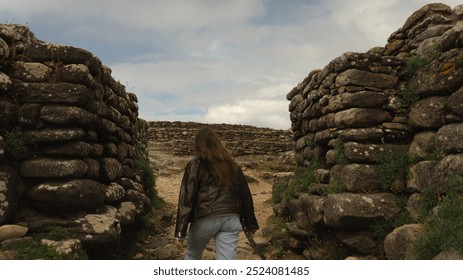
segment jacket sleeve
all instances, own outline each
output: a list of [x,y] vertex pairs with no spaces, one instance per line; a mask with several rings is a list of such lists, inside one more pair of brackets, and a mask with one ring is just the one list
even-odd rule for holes
[[259,229],[258,223],[254,213],[254,209],[252,196],[246,178],[243,173],[241,169],[238,170],[239,186],[239,190],[241,205],[241,218],[244,222],[247,227],[249,231],[255,231]]
[[187,164],[185,168],[183,178],[180,187],[177,212],[175,234],[175,238],[185,238],[189,223],[191,222],[192,212],[194,208],[195,201],[197,194],[197,184],[196,171],[198,167],[197,161],[193,160]]

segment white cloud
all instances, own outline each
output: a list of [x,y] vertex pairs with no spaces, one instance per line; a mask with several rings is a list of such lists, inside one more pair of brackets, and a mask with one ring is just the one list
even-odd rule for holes
[[[141,116],[147,119],[242,123],[281,128],[286,128],[290,126],[285,95],[313,69],[322,68],[333,59],[347,51],[363,52],[375,46],[384,46],[389,35],[402,26],[408,16],[425,4],[426,0],[349,0],[294,0],[290,1],[268,0],[133,0],[79,0],[46,0],[40,1],[20,0],[10,1],[0,0],[0,18],[28,22],[33,32],[41,39],[53,43],[65,43],[85,48],[101,58],[113,71],[113,76],[138,96]],[[456,0],[443,1],[452,7],[460,3]]]

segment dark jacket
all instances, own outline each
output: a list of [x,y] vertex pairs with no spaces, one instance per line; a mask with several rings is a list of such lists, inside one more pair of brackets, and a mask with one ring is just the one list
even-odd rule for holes
[[[175,233],[175,237],[183,239],[186,235],[188,224],[198,219],[210,216],[214,216],[228,214],[238,214],[244,222],[249,230],[254,231],[258,229],[258,224],[254,214],[253,202],[249,187],[243,172],[239,169],[234,182],[234,188],[218,186],[215,181],[205,162],[198,157],[196,157],[189,162],[185,168],[184,174],[180,188]],[[198,176],[201,171],[202,176]]]

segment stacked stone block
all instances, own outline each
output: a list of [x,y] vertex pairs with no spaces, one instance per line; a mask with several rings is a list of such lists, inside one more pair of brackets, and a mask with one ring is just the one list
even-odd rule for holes
[[259,154],[273,154],[292,150],[292,133],[288,130],[280,130],[267,128],[263,128],[247,125],[215,124],[204,124],[192,122],[149,121],[149,140],[170,147],[173,153],[179,155],[189,155],[194,153],[193,143],[196,132],[202,127],[206,125],[214,130],[227,148],[236,156]]
[[[399,30],[392,34],[385,47],[375,47],[365,53],[346,53],[330,62],[325,68],[313,71],[287,95],[298,167],[306,168],[322,161],[322,167],[316,171],[318,182],[306,187],[307,191],[288,203],[290,216],[300,229],[309,232],[316,228],[323,228],[335,233],[335,239],[353,255],[363,257],[396,258],[411,258],[410,242],[404,246],[399,241],[413,233],[422,232],[422,225],[414,224],[397,228],[384,244],[373,235],[371,226],[382,221],[390,221],[405,211],[418,223],[417,211],[422,190],[430,187],[445,196],[446,179],[453,174],[463,175],[463,156],[462,152],[463,124],[462,104],[463,66],[460,60],[463,55],[462,23],[463,7],[458,5],[454,10],[443,4],[429,4],[413,14]],[[393,160],[406,154],[407,165],[403,173],[390,174],[390,186],[385,186],[380,169],[385,159]],[[317,258],[316,249],[307,244],[307,238],[292,243],[309,258]],[[427,63],[411,71],[410,66],[412,59],[426,59]],[[325,195],[334,186],[340,186],[345,191]],[[400,205],[399,198],[405,196],[408,200],[406,208]],[[442,156],[437,159],[435,153]]]
[[150,204],[134,168],[136,146],[146,148],[146,138],[139,137],[140,127],[146,127],[146,123],[138,118],[137,98],[135,94],[126,92],[125,87],[111,77],[111,70],[90,52],[74,47],[46,43],[36,39],[26,27],[17,25],[0,25],[0,131],[3,138],[0,142],[0,159],[2,163],[0,186],[0,224],[8,222],[22,222],[32,230],[51,224],[65,224],[84,242],[93,243],[100,238],[109,242],[118,241],[122,226],[134,224],[135,218],[150,212]]

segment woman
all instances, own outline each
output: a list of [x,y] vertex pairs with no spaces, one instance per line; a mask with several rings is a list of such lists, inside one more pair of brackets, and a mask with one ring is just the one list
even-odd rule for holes
[[198,131],[195,138],[195,145],[196,157],[189,162],[185,168],[184,174],[180,189],[175,233],[175,237],[181,240],[185,238],[188,228],[188,244],[184,259],[188,260],[195,259],[200,259],[205,248],[211,239],[215,239],[217,259],[236,259],[236,254],[239,232],[242,228],[241,220],[252,233],[258,229],[258,224],[254,214],[253,200],[245,177],[241,169],[233,159],[212,130],[206,127]]

